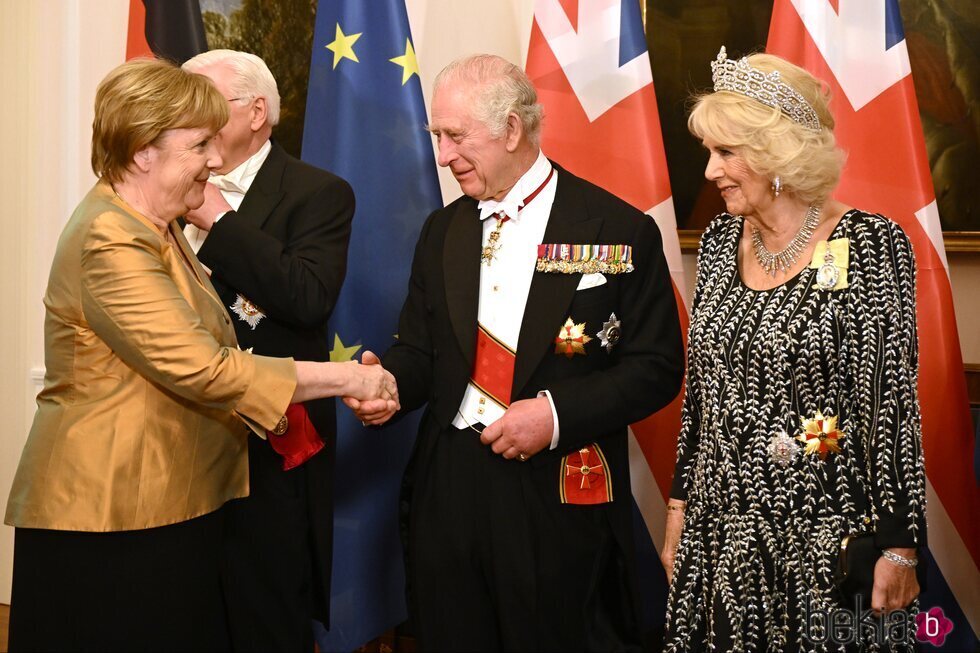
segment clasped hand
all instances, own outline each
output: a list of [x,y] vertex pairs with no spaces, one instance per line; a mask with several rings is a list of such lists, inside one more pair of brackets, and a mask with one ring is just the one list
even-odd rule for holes
[[346,363],[329,362],[295,361],[296,385],[291,402],[298,403],[328,397],[340,396],[360,401],[374,401],[392,413],[400,408],[397,386],[394,377],[378,365],[361,365],[354,361]]
[[371,351],[365,350],[361,359],[361,367],[365,370],[373,370],[381,373],[389,379],[394,391],[395,402],[387,400],[383,397],[359,396],[354,395],[344,396],[343,401],[355,414],[365,426],[380,426],[387,422],[400,408],[400,404],[397,400],[397,385],[393,376],[382,367],[380,359]]
[[[518,458],[523,454],[525,460],[549,446],[552,438],[554,423],[550,403],[546,396],[517,401],[510,406],[501,418],[485,428],[480,435],[481,442],[506,459]],[[379,426],[386,423],[400,407],[380,399],[345,396],[343,400],[365,426]],[[372,351],[365,351],[361,360],[362,366],[381,368],[381,361]]]
[[[348,399],[359,402],[377,402],[385,407],[386,411],[392,414],[400,408],[398,397],[397,384],[393,375],[379,365],[375,356],[373,361],[359,365],[353,360],[349,369],[351,376],[347,384],[344,395],[345,403]],[[374,355],[366,351],[365,357]]]

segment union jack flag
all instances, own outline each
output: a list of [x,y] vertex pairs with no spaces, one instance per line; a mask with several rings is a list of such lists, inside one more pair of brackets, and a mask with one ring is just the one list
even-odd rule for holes
[[[686,334],[688,318],[684,300],[677,290],[686,286],[649,57],[637,0],[536,0],[526,68],[545,108],[546,119],[542,136],[542,150],[568,170],[606,189],[651,216],[658,224],[664,240],[664,252],[672,275],[682,329]],[[643,422],[632,425],[630,438],[631,480],[637,513],[647,528],[638,530],[638,550],[643,589],[648,590],[643,615],[647,629],[663,624],[667,584],[654,549],[663,542],[666,500],[669,496],[675,458],[676,437],[680,429],[681,395],[674,402]]]
[[980,493],[971,465],[974,443],[942,235],[914,88],[898,0],[775,0],[767,50],[802,66],[829,85],[838,141],[849,157],[836,197],[847,204],[886,215],[900,224],[913,243],[917,266],[917,312],[920,353],[919,387],[927,477],[929,585],[921,600],[923,607],[939,605],[957,627],[945,641],[950,650],[973,649],[980,626],[980,528]]

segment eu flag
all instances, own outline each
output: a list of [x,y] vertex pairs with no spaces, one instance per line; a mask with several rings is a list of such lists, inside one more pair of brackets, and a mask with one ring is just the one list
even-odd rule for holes
[[[404,0],[336,0],[319,3],[315,27],[303,143],[303,159],[342,176],[354,187],[357,205],[349,251],[347,277],[331,322],[331,360],[348,360],[364,348],[383,353],[396,336],[397,318],[406,293],[414,245],[425,216],[442,205],[430,138],[424,127],[426,120],[419,76]],[[339,410],[335,492],[335,539],[330,631],[317,637],[322,651],[352,650],[405,619],[404,576],[397,524],[399,483],[414,441],[417,421],[409,418],[379,433],[367,429],[346,409]]]

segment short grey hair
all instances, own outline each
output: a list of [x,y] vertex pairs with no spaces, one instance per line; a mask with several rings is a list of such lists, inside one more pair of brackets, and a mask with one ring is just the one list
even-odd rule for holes
[[504,135],[509,114],[513,112],[518,116],[530,143],[538,146],[543,116],[543,106],[537,102],[537,93],[529,78],[519,67],[496,55],[480,54],[457,59],[444,68],[437,76],[434,83],[435,91],[450,82],[462,82],[472,86],[474,91],[470,99],[473,117],[486,125],[494,139]]
[[265,62],[259,57],[251,53],[222,49],[218,49],[199,54],[185,62],[182,67],[189,72],[195,73],[206,67],[217,65],[227,66],[234,74],[230,91],[238,98],[247,98],[264,97],[266,102],[267,122],[272,126],[278,125],[280,114],[280,97],[275,79]]

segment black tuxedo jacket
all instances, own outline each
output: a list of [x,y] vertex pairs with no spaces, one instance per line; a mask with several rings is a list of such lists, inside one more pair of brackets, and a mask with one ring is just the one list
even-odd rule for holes
[[[560,430],[558,448],[537,453],[528,464],[539,469],[537,486],[557,511],[563,508],[559,499],[560,457],[595,441],[606,455],[612,477],[614,501],[605,505],[618,540],[626,551],[631,551],[631,506],[626,427],[670,403],[681,387],[683,356],[677,308],[658,226],[652,219],[616,197],[556,166],[558,177],[556,195],[544,237],[546,243],[632,244],[635,270],[627,274],[606,274],[606,284],[577,291],[582,275],[535,271],[524,311],[516,357],[512,400],[532,398],[541,390],[549,390],[556,406]],[[403,413],[428,404],[416,445],[415,460],[425,455],[426,439],[453,421],[466,388],[474,361],[477,326],[482,230],[476,200],[464,197],[430,215],[422,230],[415,253],[408,293],[400,318],[398,342],[383,357],[383,365],[396,376]],[[591,341],[585,345],[586,355],[556,355],[554,339],[569,316],[576,324],[584,322]],[[596,335],[613,312],[622,322],[622,338],[611,351],[605,351]],[[411,467],[406,477],[406,489],[411,487]]]
[[[239,293],[257,305],[266,316],[254,329],[232,313],[240,348],[252,348],[255,354],[316,361],[329,360],[328,324],[346,273],[347,251],[354,208],[354,195],[349,185],[341,178],[297,160],[275,143],[238,210],[227,213],[213,226],[197,256],[213,271],[211,281],[227,307],[231,307]],[[309,516],[314,532],[314,593],[317,619],[327,624],[332,551],[333,509],[332,485],[336,430],[335,404],[333,398],[306,403],[311,420],[327,445],[306,464],[309,482]]]

